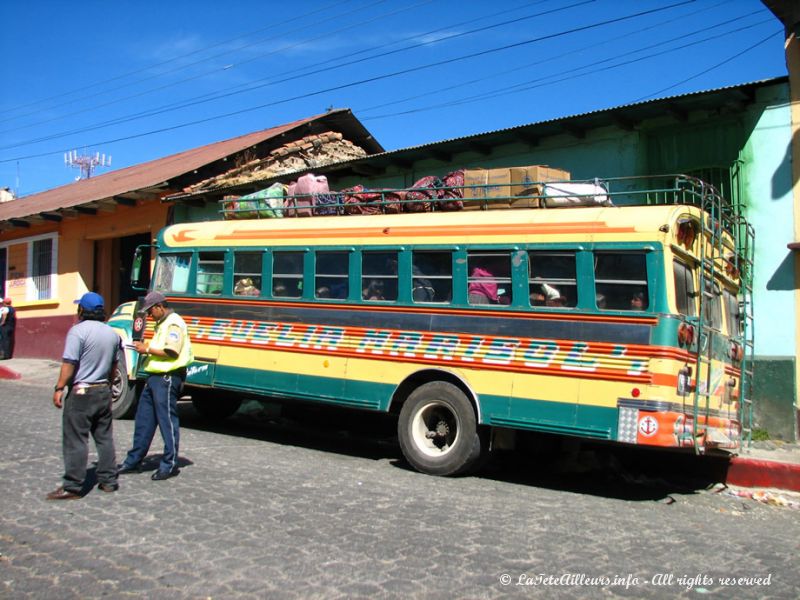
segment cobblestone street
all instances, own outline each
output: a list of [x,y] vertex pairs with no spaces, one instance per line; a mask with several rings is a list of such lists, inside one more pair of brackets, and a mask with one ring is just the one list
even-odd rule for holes
[[[166,482],[152,482],[148,473],[123,476],[117,494],[93,491],[80,501],[47,502],[43,496],[58,485],[61,472],[60,415],[50,404],[51,381],[33,385],[0,380],[1,443],[0,598],[331,598],[696,597],[699,588],[725,598],[794,598],[799,588],[800,520],[796,511],[703,491],[670,490],[655,492],[637,482],[614,488],[578,477],[537,479],[535,462],[516,456],[514,468],[492,465],[480,476],[450,479],[423,476],[407,468],[391,435],[391,424],[377,418],[366,435],[337,422],[304,426],[274,419],[263,410],[212,428],[201,423],[190,405],[182,405],[181,475]],[[114,422],[118,460],[131,440],[132,421]],[[157,439],[150,456],[151,465],[162,445]],[[763,579],[723,582],[722,577]]]

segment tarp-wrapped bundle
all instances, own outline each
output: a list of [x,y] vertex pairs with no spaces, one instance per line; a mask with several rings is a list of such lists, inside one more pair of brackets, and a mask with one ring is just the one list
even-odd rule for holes
[[546,208],[556,208],[590,206],[613,206],[608,194],[608,190],[603,182],[596,180],[591,183],[565,183],[545,184],[543,192]]
[[268,188],[243,196],[227,196],[223,198],[223,218],[228,219],[278,218],[283,216],[285,188],[284,184],[276,183]]

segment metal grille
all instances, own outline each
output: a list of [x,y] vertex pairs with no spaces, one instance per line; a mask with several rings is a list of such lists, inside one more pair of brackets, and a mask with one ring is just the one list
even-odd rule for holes
[[35,289],[36,299],[41,300],[50,299],[52,295],[51,285],[52,275],[52,263],[53,239],[44,239],[42,240],[34,241],[32,245],[32,276],[33,284]]

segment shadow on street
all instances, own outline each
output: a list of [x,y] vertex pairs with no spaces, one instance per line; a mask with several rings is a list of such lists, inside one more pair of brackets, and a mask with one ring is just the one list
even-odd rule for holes
[[[696,456],[689,453],[580,440],[551,434],[518,433],[516,449],[494,451],[483,467],[471,476],[521,485],[633,501],[662,501],[670,503],[673,495],[697,493],[724,479],[728,461],[726,456]],[[213,423],[199,415],[189,403],[180,403],[179,408],[182,427],[373,460],[387,459],[398,469],[413,471],[403,458],[397,441],[395,417],[386,414],[301,403],[283,406],[252,401],[244,403],[235,416]]]

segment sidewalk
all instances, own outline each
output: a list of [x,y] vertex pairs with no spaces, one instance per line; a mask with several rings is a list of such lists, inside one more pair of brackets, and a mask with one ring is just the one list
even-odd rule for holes
[[[772,488],[800,492],[800,444],[777,441],[769,441],[753,442],[752,446],[730,459],[724,483],[731,485],[752,488]],[[60,362],[43,359],[14,358],[0,362],[0,380],[7,379],[35,385],[52,386],[56,382],[60,367]]]

